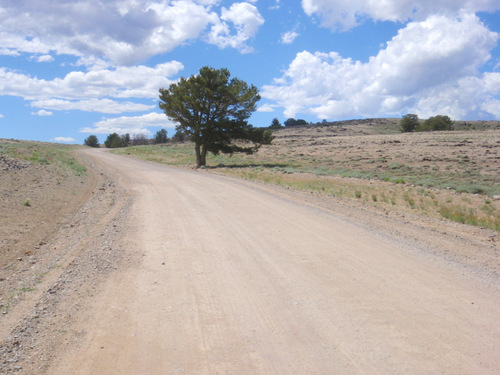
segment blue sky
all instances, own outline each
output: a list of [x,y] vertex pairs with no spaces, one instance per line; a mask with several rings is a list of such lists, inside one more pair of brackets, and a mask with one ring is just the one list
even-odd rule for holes
[[304,0],[300,1],[264,0],[233,1],[207,0],[168,1],[164,0],[46,0],[42,2],[29,0],[0,0],[0,138],[9,138],[74,143],[80,143],[91,134],[96,134],[102,143],[110,132],[152,135],[164,127],[172,137],[175,127],[158,108],[158,89],[197,73],[202,66],[228,68],[232,75],[258,87],[262,97],[258,110],[249,121],[256,126],[268,126],[275,117],[283,123],[289,116],[314,121],[385,117],[400,117],[407,113],[417,113],[422,119],[442,113],[458,120],[500,119],[500,0]]

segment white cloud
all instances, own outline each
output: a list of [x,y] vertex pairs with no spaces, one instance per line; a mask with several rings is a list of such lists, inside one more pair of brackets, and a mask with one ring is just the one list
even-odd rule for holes
[[4,116],[4,115],[0,114],[0,119],[5,117]]
[[[43,99],[32,102],[30,106],[35,107],[57,110],[79,110],[89,112],[96,112],[114,114],[126,112],[134,112],[150,110],[154,108],[154,105],[148,105],[130,102],[121,102],[108,99],[92,99],[77,101],[72,101],[57,99]],[[46,112],[42,110],[41,112]]]
[[[220,20],[213,25],[208,36],[208,41],[222,48],[231,47],[236,48],[245,53],[254,51],[252,48],[247,46],[246,42],[256,34],[259,28],[264,22],[263,18],[256,7],[248,3],[233,3],[229,9],[222,8]],[[232,35],[229,23],[233,24],[236,33]]]
[[[326,53],[304,51],[298,54],[281,78],[275,80],[274,84],[262,87],[262,96],[275,101],[284,108],[285,117],[293,117],[298,113],[314,114],[319,118],[339,118],[383,116],[411,111],[423,116],[444,113],[456,118],[464,117],[468,112],[477,111],[486,100],[493,95],[492,87],[496,87],[497,76],[479,75],[478,68],[490,59],[490,52],[496,44],[499,35],[490,31],[473,15],[464,15],[460,18],[433,15],[421,22],[411,22],[397,34],[377,56],[371,57],[366,64],[345,58],[334,52]],[[482,106],[482,111],[494,107]]]
[[269,6],[269,9],[272,10],[276,10],[280,9],[280,0],[276,0],[275,5],[271,6]]
[[41,62],[50,62],[54,61],[54,58],[50,55],[41,55],[36,58],[36,61]]
[[119,67],[115,69],[107,69],[97,68],[86,72],[74,71],[68,74],[63,78],[57,78],[50,80],[35,78],[0,67],[0,95],[20,96],[27,100],[46,101],[50,99],[87,100],[104,97],[123,98],[157,98],[159,87],[167,87],[173,82],[168,77],[178,73],[183,68],[182,64],[176,61],[172,61],[152,67],[148,67],[143,65],[131,67]]
[[291,31],[284,33],[281,35],[281,38],[280,42],[284,44],[290,44],[300,35],[296,32],[294,31]]
[[77,141],[73,138],[69,137],[56,137],[51,141],[57,142],[68,143],[75,142]]
[[314,15],[320,18],[322,26],[330,28],[334,30],[347,30],[356,26],[368,17],[376,21],[385,21],[404,22],[411,19],[418,20],[422,20],[433,14],[438,14],[451,16],[456,15],[462,12],[474,13],[478,11],[494,11],[500,9],[500,2],[496,0],[416,0],[339,0],[335,1],[327,0],[302,0],[302,5],[304,12],[310,16]]
[[163,1],[87,1],[83,0],[65,1],[63,5],[59,0],[47,0],[42,2],[35,1],[5,2],[0,3],[0,37],[1,43],[0,54],[16,55],[22,52],[47,56],[51,53],[72,55],[82,58],[81,63],[87,63],[97,58],[102,58],[116,65],[130,65],[140,63],[152,56],[170,51],[190,40],[198,38],[212,25],[223,25],[227,26],[226,22],[233,22],[238,34],[231,36],[223,32],[215,41],[239,49],[246,49],[245,41],[253,36],[262,19],[254,6],[248,3],[235,3],[228,10],[224,8],[220,19],[213,9],[220,1],[206,0]]
[[274,112],[278,106],[273,104],[272,104],[267,103],[262,105],[257,108],[257,112],[264,112],[262,113]]
[[491,99],[485,103],[481,106],[481,109],[489,113],[494,114],[495,118],[500,119],[500,100],[495,99]]
[[52,112],[44,110],[40,110],[37,112],[32,112],[31,115],[42,116],[42,117],[47,116],[52,116],[53,114]]
[[165,114],[153,112],[148,114],[140,116],[131,116],[129,117],[125,116],[114,118],[104,119],[94,124],[93,127],[87,127],[80,130],[82,133],[105,134],[109,134],[114,133],[123,134],[127,133],[132,134],[141,134],[150,135],[151,131],[146,128],[151,127],[155,127],[172,128],[176,126],[173,123],[169,121]]

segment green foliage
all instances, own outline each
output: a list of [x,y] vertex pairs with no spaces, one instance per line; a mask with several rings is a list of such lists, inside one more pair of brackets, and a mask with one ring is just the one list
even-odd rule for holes
[[23,203],[24,206],[28,207],[32,206],[31,205],[30,199],[25,199],[25,201]]
[[417,127],[417,131],[448,131],[453,130],[453,122],[449,116],[438,115],[428,118],[424,123]]
[[180,130],[177,130],[173,137],[172,136],[172,141],[175,142],[185,142],[187,139],[188,138],[185,134],[185,133]]
[[124,147],[123,141],[121,137],[116,133],[113,133],[109,135],[104,143],[107,148],[115,148]]
[[[214,154],[225,153],[244,152],[250,154],[257,151],[262,144],[258,142],[270,142],[272,135],[264,130],[255,129],[246,121],[256,109],[256,102],[261,99],[256,87],[236,78],[231,78],[228,69],[215,69],[208,67],[202,67],[199,74],[186,78],[181,78],[178,83],[171,84],[168,89],[160,88],[160,107],[165,113],[169,119],[177,123],[176,130],[183,133],[187,138],[195,143],[196,159],[197,167],[205,166],[207,151]],[[242,141],[247,143],[239,144],[232,143],[236,141]]]
[[272,129],[278,129],[283,128],[283,126],[277,118],[274,118],[272,121],[272,122],[269,128]]
[[160,144],[167,143],[168,139],[167,135],[167,131],[164,129],[160,129],[162,130],[157,131],[154,139],[154,144]]
[[91,147],[99,147],[99,142],[97,136],[93,135],[91,135],[84,140],[84,145]]
[[417,128],[419,124],[419,120],[418,115],[414,114],[408,114],[404,116],[403,117],[401,121],[401,131],[404,132],[414,132]]
[[306,120],[300,119],[288,118],[284,123],[286,127],[299,126],[303,126],[308,124]]
[[131,139],[129,133],[126,133],[120,137],[122,145],[122,147],[126,147],[130,145],[131,141]]

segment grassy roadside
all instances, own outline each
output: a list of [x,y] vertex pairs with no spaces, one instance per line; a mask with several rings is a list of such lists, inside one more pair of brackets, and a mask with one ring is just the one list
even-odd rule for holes
[[[264,147],[255,155],[236,154],[232,156],[220,155],[206,157],[210,172],[338,197],[398,212],[411,212],[424,216],[445,219],[500,231],[500,185],[498,180],[500,165],[496,160],[500,142],[500,131],[478,131],[441,133],[353,135],[345,136],[333,134],[332,129],[324,128],[276,132],[274,145]],[[131,155],[149,161],[185,167],[193,167],[195,159],[193,146],[189,143],[154,146],[142,146],[119,149],[113,152]]]
[[54,164],[64,170],[70,171],[77,176],[81,176],[86,174],[86,167],[79,163],[75,157],[74,153],[76,146],[58,144],[52,143],[22,141],[0,139],[0,156],[5,155],[18,159],[24,160],[39,165],[50,165]]

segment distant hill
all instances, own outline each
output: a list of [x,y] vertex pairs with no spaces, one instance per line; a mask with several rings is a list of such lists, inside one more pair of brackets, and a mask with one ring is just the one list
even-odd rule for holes
[[[372,118],[368,119],[357,119],[331,122],[327,121],[315,123],[310,123],[306,125],[302,125],[287,127],[277,130],[281,131],[289,129],[310,128],[323,128],[332,127],[336,128],[338,132],[343,132],[347,135],[360,135],[391,134],[400,133],[400,124],[401,118]],[[487,130],[500,129],[500,121],[454,121],[454,130]],[[421,119],[423,122],[425,119]]]

